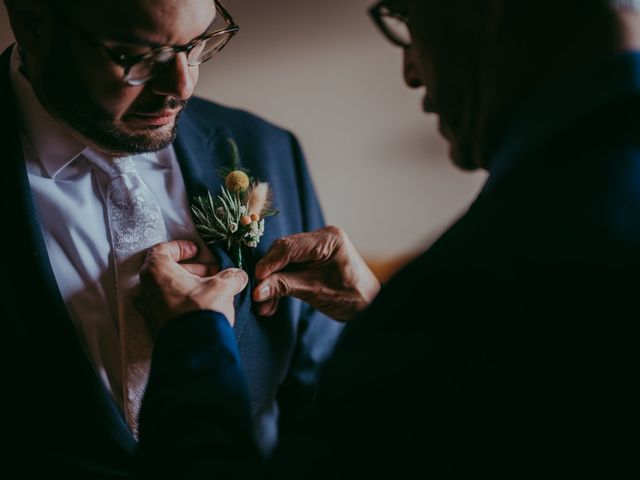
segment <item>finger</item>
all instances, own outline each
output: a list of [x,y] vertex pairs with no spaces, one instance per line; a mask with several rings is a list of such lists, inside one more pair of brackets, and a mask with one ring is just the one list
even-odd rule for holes
[[305,287],[305,285],[298,277],[295,273],[275,273],[270,276],[259,284],[254,290],[253,295],[255,301],[260,302],[264,302],[268,300],[289,296],[299,297],[308,291],[310,287]]
[[252,296],[255,302],[269,302],[272,298],[269,282],[263,280],[254,288]]
[[220,272],[220,267],[216,264],[204,264],[196,263],[186,264],[184,263],[179,265],[186,270],[194,275],[198,276],[202,278],[214,276]]
[[337,238],[333,230],[328,227],[311,233],[303,233],[281,238],[274,243],[272,247],[262,259],[256,264],[256,276],[258,280],[264,280],[275,272],[281,271],[291,264],[308,262],[321,260],[329,258],[332,254],[337,244]]
[[140,285],[144,288],[151,289],[162,288],[162,286],[177,282],[184,282],[193,281],[197,276],[186,269],[180,264],[175,262],[173,258],[160,253],[148,253],[144,263],[139,272]]
[[210,264],[219,263],[217,258],[200,238],[194,240],[194,241],[198,247],[198,255],[191,260],[194,262],[205,264]]
[[210,278],[215,282],[220,284],[219,291],[222,295],[226,294],[234,296],[243,291],[247,285],[249,281],[248,275],[242,269],[227,269]]
[[278,298],[271,300],[270,302],[271,308],[266,312],[264,316],[266,317],[270,317],[274,316],[277,311],[280,299]]
[[198,248],[197,244],[189,240],[175,240],[175,241],[160,243],[150,248],[147,254],[147,258],[154,256],[166,256],[177,262],[182,262],[191,259],[196,256],[198,252]]
[[256,264],[255,273],[257,280],[263,280],[273,273],[284,269],[291,261],[290,254],[291,244],[296,241],[291,237],[287,237],[278,240],[275,242],[265,256]]
[[278,299],[270,299],[265,302],[256,304],[256,311],[257,315],[265,317],[270,316],[269,314],[274,310],[275,305],[277,308]]

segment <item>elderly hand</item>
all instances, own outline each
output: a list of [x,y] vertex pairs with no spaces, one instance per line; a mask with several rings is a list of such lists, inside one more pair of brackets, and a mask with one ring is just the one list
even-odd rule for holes
[[198,246],[190,241],[179,240],[156,245],[149,250],[140,274],[141,283],[139,292],[134,302],[136,307],[144,316],[151,330],[154,334],[166,323],[173,318],[185,313],[198,310],[211,310],[224,314],[233,327],[235,319],[235,312],[233,304],[234,296],[242,291],[248,283],[248,277],[244,271],[237,269],[230,269],[219,272],[217,265],[193,263],[179,263],[193,259],[198,253]]
[[257,313],[264,316],[272,316],[277,308],[277,302],[280,297],[291,296],[301,299],[323,313],[337,320],[348,321],[368,306],[379,292],[381,285],[357,251],[345,233],[337,227],[327,227],[317,231],[289,236],[276,241],[270,250],[256,266],[256,277],[260,282],[253,291],[254,301],[263,302],[257,309]]

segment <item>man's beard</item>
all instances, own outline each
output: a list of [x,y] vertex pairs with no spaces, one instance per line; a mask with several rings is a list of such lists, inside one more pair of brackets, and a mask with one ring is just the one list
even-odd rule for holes
[[[424,110],[428,113],[435,113],[439,116],[440,132],[450,145],[450,157],[453,163],[459,168],[466,171],[471,171],[475,170],[479,167],[474,156],[474,143],[471,138],[469,125],[466,125],[462,118],[463,113],[460,105],[454,104],[452,105],[447,102],[437,103],[431,98],[425,98],[424,103]],[[451,108],[444,108],[445,105]]]
[[476,120],[474,116],[476,114],[472,96],[469,89],[450,79],[440,80],[439,84],[444,86],[438,89],[437,99],[430,95],[425,96],[423,103],[424,112],[438,114],[440,133],[450,145],[449,155],[455,166],[463,170],[471,171],[479,168],[474,150],[475,146],[472,133]]
[[176,137],[179,116],[187,101],[171,98],[159,98],[154,105],[145,105],[143,113],[151,113],[166,109],[180,109],[172,128],[149,128],[141,133],[128,132],[118,126],[111,115],[102,107],[88,88],[79,80],[80,76],[74,73],[72,68],[61,69],[60,65],[69,65],[69,59],[53,58],[58,56],[54,54],[45,65],[42,72],[44,80],[42,87],[47,99],[61,120],[69,127],[91,142],[100,149],[111,154],[130,155],[159,151],[173,143]]

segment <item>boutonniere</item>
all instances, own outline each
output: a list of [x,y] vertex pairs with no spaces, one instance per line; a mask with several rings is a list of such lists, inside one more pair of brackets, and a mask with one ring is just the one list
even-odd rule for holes
[[265,218],[276,215],[278,211],[271,208],[271,191],[268,183],[257,181],[251,177],[248,170],[240,166],[240,159],[238,149],[234,140],[228,139],[232,157],[231,168],[223,168],[220,172],[225,184],[217,195],[213,195],[208,191],[206,196],[195,198],[191,208],[193,213],[195,226],[207,245],[221,245],[226,248],[239,268],[243,268],[243,248],[256,248],[265,230]]

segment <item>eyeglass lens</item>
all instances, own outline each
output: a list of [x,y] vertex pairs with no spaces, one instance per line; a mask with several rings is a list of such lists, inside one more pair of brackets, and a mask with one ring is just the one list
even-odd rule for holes
[[[167,67],[174,60],[175,54],[171,49],[159,52],[155,55],[132,65],[125,79],[130,85],[140,85],[159,73]],[[190,66],[194,66],[199,65],[211,58],[226,45],[231,36],[231,33],[222,33],[196,43],[188,53],[187,59]]]
[[409,46],[412,44],[412,40],[410,31],[406,21],[400,18],[395,14],[391,12],[387,9],[383,8],[380,13],[380,17],[389,36],[394,42],[404,46]]

